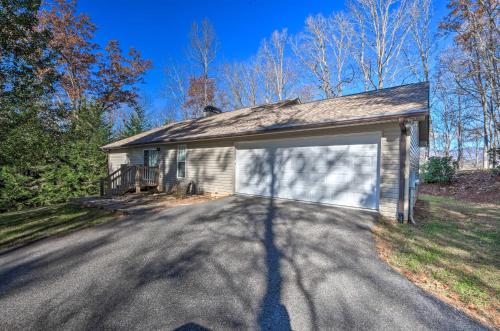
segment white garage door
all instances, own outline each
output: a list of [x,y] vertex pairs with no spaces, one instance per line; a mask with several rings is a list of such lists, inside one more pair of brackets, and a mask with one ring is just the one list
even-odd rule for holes
[[364,134],[362,135],[344,135],[303,139],[273,140],[253,142],[238,143],[236,147],[236,180],[235,187],[236,193],[243,194],[299,200],[373,209],[378,209],[378,159],[380,134]]

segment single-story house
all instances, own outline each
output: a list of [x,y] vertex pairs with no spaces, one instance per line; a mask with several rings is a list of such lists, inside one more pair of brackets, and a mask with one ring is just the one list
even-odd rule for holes
[[385,216],[401,220],[411,218],[418,183],[419,147],[427,146],[429,138],[429,83],[423,82],[303,103],[296,99],[223,112],[213,107],[205,108],[205,117],[168,124],[101,147],[108,154],[109,172],[115,171],[124,165],[159,166],[159,189],[168,191],[181,179],[192,179],[201,191],[205,192],[273,197],[375,210]]

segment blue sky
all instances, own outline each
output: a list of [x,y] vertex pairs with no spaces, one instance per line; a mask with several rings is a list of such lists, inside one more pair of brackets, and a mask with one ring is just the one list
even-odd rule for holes
[[[188,42],[188,36],[192,21],[200,21],[206,17],[213,23],[220,43],[219,61],[243,60],[255,54],[262,39],[267,37],[276,29],[288,28],[289,33],[294,34],[302,29],[307,16],[311,14],[322,13],[327,15],[334,11],[344,10],[344,1],[320,0],[296,0],[292,1],[276,0],[223,0],[203,1],[187,0],[183,1],[159,0],[140,1],[136,0],[79,0],[77,9],[88,14],[97,27],[96,39],[99,44],[104,45],[109,39],[118,39],[124,49],[135,47],[147,58],[153,61],[154,68],[149,71],[145,78],[146,82],[141,87],[141,93],[150,100],[154,111],[161,111],[164,80],[163,70],[170,61],[182,62]],[[444,12],[445,1],[435,1],[435,8],[438,13]]]
[[182,62],[188,42],[188,36],[192,21],[200,21],[205,17],[211,21],[215,28],[220,44],[219,61],[243,60],[255,54],[262,39],[267,37],[276,29],[288,28],[290,34],[302,30],[305,19],[308,15],[321,12],[326,13],[342,9],[343,2],[323,0],[270,1],[258,0],[247,0],[237,1],[225,0],[203,1],[188,0],[184,1],[168,1],[152,0],[148,1],[126,0],[80,0],[78,6],[79,10],[88,14],[97,26],[96,40],[103,46],[109,39],[119,39],[122,48],[135,47],[147,58],[153,61],[154,68],[148,72],[145,79],[146,83],[141,86],[142,92],[151,100],[155,108],[161,108],[161,95],[164,84],[163,68],[172,60]]

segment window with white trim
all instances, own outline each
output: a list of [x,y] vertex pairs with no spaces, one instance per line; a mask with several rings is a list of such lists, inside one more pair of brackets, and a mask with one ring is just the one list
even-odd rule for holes
[[178,145],[177,152],[177,178],[185,178],[186,176],[186,145]]

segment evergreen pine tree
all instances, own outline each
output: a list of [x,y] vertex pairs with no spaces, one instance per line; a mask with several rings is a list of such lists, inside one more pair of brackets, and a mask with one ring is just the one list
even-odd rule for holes
[[146,119],[146,114],[144,108],[138,105],[134,107],[133,111],[128,120],[124,123],[124,127],[120,134],[121,139],[129,137],[145,131],[150,129],[151,125],[147,118]]

